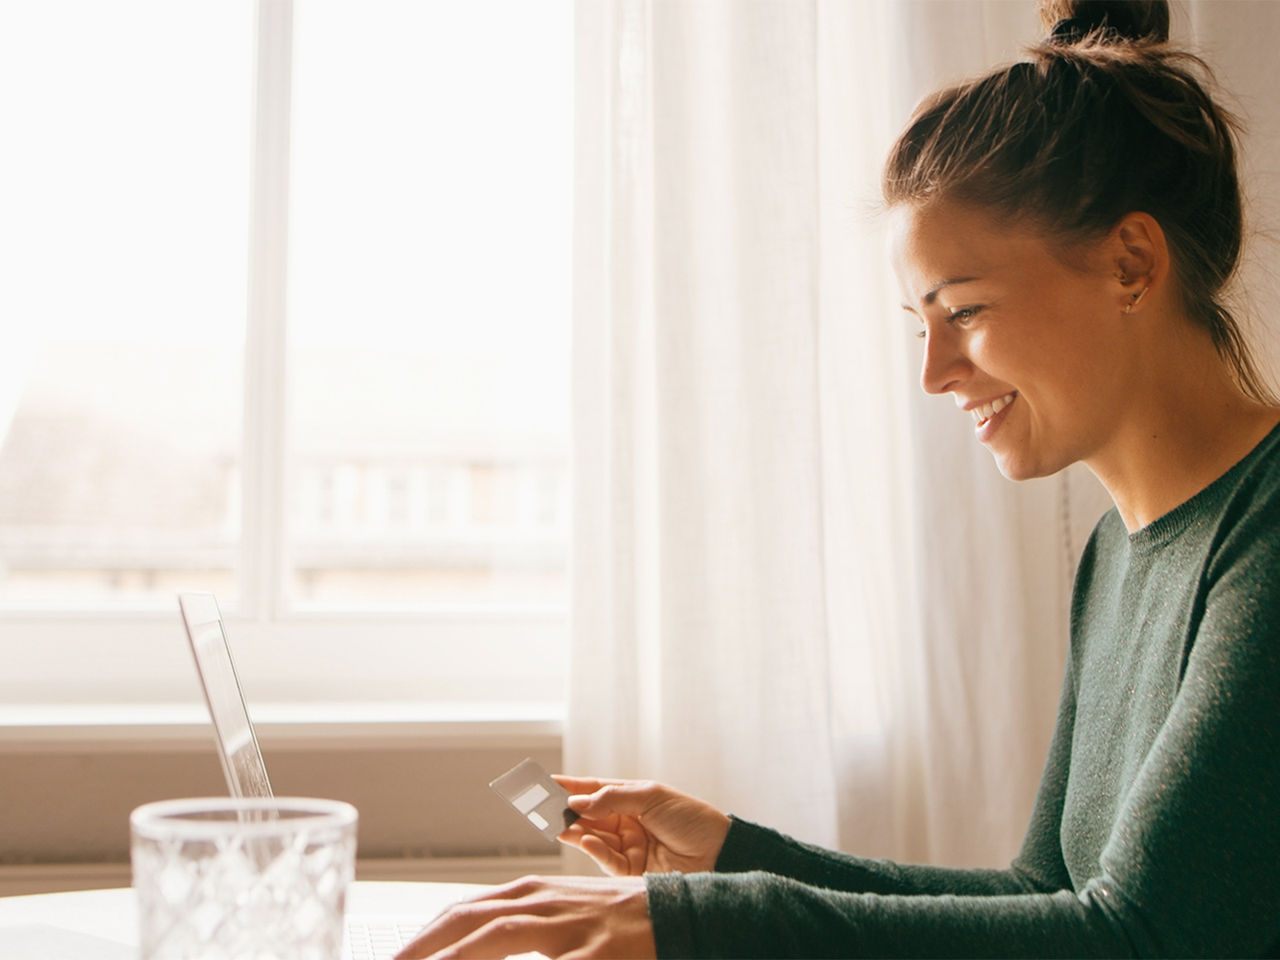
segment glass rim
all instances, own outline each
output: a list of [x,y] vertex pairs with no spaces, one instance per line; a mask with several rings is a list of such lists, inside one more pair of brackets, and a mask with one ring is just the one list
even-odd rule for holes
[[[214,839],[231,835],[259,835],[321,830],[339,830],[356,825],[358,814],[356,808],[346,801],[306,797],[246,798],[227,797],[193,797],[148,802],[137,807],[130,813],[130,824],[133,834],[150,838]],[[240,814],[265,815],[264,819],[245,820]],[[270,814],[287,814],[294,816],[281,817]]]

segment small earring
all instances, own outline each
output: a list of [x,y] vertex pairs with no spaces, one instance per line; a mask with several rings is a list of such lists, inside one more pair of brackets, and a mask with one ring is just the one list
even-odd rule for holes
[[1128,282],[1128,279],[1126,275],[1123,270],[1117,270],[1113,271],[1113,275],[1123,284]]
[[1133,295],[1130,301],[1124,309],[1124,314],[1130,314],[1150,288],[1148,287]]

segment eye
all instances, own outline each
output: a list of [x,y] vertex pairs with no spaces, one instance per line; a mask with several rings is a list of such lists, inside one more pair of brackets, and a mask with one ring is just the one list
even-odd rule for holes
[[978,305],[952,309],[948,317],[948,322],[956,324],[960,326],[964,326],[971,322],[984,308]]

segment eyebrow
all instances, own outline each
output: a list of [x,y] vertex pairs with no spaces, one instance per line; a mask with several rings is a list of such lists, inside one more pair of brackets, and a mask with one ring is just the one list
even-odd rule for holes
[[[946,287],[977,281],[979,277],[968,276],[944,279],[940,281],[924,294],[922,298],[924,305],[931,306],[936,300],[939,293]],[[901,308],[914,312],[913,308],[908,304],[904,302]]]

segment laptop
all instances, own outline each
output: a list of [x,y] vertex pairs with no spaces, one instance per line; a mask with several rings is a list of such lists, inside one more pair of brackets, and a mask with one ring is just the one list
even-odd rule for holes
[[[265,764],[243,695],[216,599],[212,594],[183,593],[177,598],[214,730],[220,759],[230,794],[238,798],[269,798],[273,796]],[[347,960],[387,960],[410,942],[431,917],[389,915],[347,916],[343,957]]]

